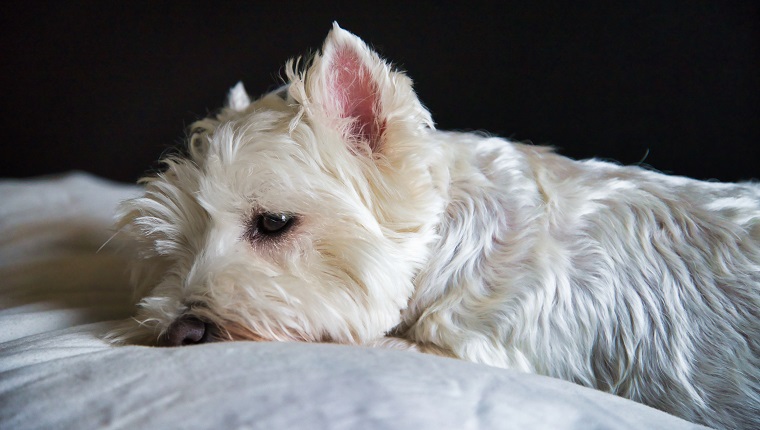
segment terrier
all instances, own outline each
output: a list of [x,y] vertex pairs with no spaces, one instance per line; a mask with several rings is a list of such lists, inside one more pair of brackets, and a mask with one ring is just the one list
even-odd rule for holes
[[287,85],[252,102],[240,83],[231,90],[226,106],[215,116],[193,123],[185,155],[166,156],[165,171],[143,179],[145,195],[122,204],[120,227],[139,242],[134,276],[141,299],[136,316],[108,335],[112,341],[175,346],[225,340],[328,342],[415,350],[560,378],[632,399],[698,423],[727,428],[760,428],[760,185],[705,182],[594,160],[574,161],[543,148],[477,134],[435,130],[431,116],[418,99],[407,76],[383,60],[360,39],[334,24],[320,52],[307,61],[292,60],[286,65]]

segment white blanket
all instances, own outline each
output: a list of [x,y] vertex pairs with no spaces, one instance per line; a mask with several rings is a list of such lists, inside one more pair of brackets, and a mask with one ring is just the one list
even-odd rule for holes
[[116,251],[118,238],[99,249],[109,239],[112,214],[116,203],[139,192],[135,187],[113,184],[81,173],[55,178],[0,181],[0,429],[102,428],[315,429],[465,429],[477,428],[532,429],[682,429],[699,427],[637,403],[554,379],[414,353],[322,344],[236,342],[208,344],[181,348],[113,347],[99,338],[115,319],[128,317],[133,309],[124,261]]

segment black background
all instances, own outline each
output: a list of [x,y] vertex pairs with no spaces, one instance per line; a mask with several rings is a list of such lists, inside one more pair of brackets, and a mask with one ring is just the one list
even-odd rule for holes
[[457,3],[435,2],[321,4],[317,2],[45,2],[4,3],[0,17],[2,104],[0,176],[22,177],[79,169],[117,180],[134,181],[168,148],[182,142],[187,124],[221,106],[228,89],[241,79],[253,96],[273,88],[286,60],[319,48],[333,21],[364,39],[413,78],[420,98],[432,112],[439,128],[487,131],[520,140],[556,146],[562,153],[575,158],[599,157],[633,165],[641,161],[663,171],[705,179],[736,180],[760,177],[760,2],[697,1],[607,2],[594,5],[583,2]]

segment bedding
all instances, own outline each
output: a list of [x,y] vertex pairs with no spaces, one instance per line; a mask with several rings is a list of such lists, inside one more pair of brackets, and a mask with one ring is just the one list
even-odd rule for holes
[[129,317],[134,307],[126,264],[118,249],[127,245],[110,229],[116,203],[140,193],[137,187],[115,184],[80,172],[53,177],[0,181],[0,429],[102,428],[325,429],[469,429],[473,428],[586,429],[674,429],[703,428],[651,408],[627,400],[559,380],[422,354],[327,344],[249,342],[215,343],[179,348],[160,348],[109,345],[100,338],[116,320]]

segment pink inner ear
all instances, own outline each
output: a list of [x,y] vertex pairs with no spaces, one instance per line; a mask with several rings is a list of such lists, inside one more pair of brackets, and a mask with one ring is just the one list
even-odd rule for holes
[[335,98],[336,104],[339,108],[339,114],[341,118],[355,118],[348,133],[353,137],[360,139],[368,143],[373,152],[378,152],[385,122],[379,118],[380,103],[377,85],[373,80],[369,68],[363,64],[356,52],[348,48],[343,48],[334,54],[330,67],[333,71],[332,75],[330,92]]

